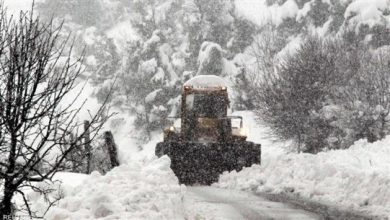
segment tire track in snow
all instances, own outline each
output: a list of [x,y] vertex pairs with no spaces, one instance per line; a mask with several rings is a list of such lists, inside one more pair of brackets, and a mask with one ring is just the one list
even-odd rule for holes
[[288,219],[297,220],[322,219],[321,217],[313,213],[304,210],[298,209],[280,202],[273,202],[266,199],[247,192],[232,190],[222,189],[214,187],[204,186],[200,186],[196,187],[187,187],[187,192],[184,198],[184,202],[186,210],[186,220],[227,220],[232,219],[237,220],[244,219],[249,220]]

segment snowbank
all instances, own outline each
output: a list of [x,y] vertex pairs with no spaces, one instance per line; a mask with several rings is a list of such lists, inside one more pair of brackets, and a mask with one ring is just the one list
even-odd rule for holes
[[104,176],[96,172],[82,177],[73,178],[76,174],[61,174],[58,178],[64,181],[62,185],[65,198],[59,201],[59,205],[49,210],[45,218],[46,220],[79,219],[94,219],[98,218],[113,219],[183,219],[182,195],[185,189],[180,186],[177,179],[170,168],[170,161],[168,157],[163,157],[158,159],[154,158],[143,162],[135,162],[115,168]]
[[[271,193],[289,193],[297,196],[351,209],[362,211],[377,215],[384,215],[390,217],[390,135],[383,140],[371,144],[364,140],[356,142],[350,149],[344,150],[336,150],[327,152],[323,152],[316,155],[308,154],[281,154],[271,160],[264,160],[261,166],[255,165],[240,172],[224,173],[220,178],[219,182],[216,186],[224,188],[230,188],[260,192]],[[266,159],[264,154],[262,157]]]

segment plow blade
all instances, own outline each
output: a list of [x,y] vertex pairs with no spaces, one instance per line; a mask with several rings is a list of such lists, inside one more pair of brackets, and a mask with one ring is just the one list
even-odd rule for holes
[[161,142],[157,144],[155,152],[157,156],[169,155],[171,162],[171,168],[178,178],[180,183],[188,185],[198,184],[205,185],[209,185],[214,182],[218,181],[219,175],[225,171],[240,170],[244,167],[248,167],[254,164],[260,164],[261,152],[261,146],[252,142],[241,141],[243,142],[223,143],[191,143],[169,142]]

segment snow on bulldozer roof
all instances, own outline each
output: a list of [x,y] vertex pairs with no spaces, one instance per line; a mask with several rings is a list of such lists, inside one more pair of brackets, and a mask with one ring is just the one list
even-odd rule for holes
[[184,86],[198,87],[205,88],[225,87],[227,87],[227,84],[225,80],[221,77],[214,75],[199,75],[192,78],[186,82],[185,81]]

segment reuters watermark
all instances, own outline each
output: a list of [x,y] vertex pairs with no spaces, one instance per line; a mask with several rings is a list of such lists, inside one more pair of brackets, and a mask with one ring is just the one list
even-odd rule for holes
[[3,215],[1,219],[0,220],[26,220],[31,218],[27,215]]

